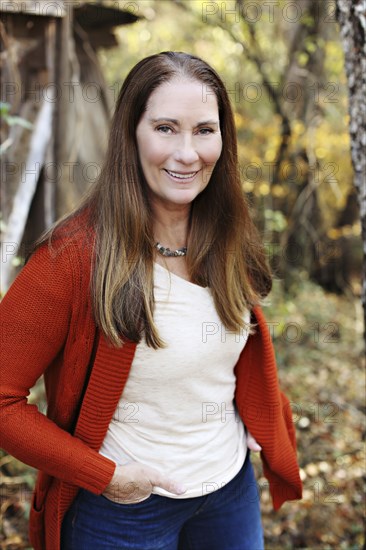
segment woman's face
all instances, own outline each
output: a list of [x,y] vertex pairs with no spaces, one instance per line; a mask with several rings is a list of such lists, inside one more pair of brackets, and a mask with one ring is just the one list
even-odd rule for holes
[[149,195],[152,206],[173,209],[188,207],[198,194],[202,192],[207,186],[216,163],[220,156],[222,147],[217,99],[213,91],[207,90],[207,86],[199,82],[185,79],[174,79],[158,87],[151,95],[148,101],[146,110],[139,122],[136,133],[139,157],[149,190]]

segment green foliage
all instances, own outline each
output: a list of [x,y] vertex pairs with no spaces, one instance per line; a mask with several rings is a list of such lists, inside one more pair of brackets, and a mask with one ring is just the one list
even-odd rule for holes
[[264,216],[266,220],[266,227],[271,231],[282,232],[286,228],[287,224],[286,218],[280,210],[265,209]]
[[[9,114],[11,109],[11,105],[6,102],[0,102],[0,118],[4,121],[6,125],[10,127],[15,125],[19,125],[29,130],[33,129],[33,124],[19,116],[13,116]],[[0,146],[0,156],[12,145],[12,141],[8,138]]]
[[21,126],[30,130],[33,129],[33,124],[19,116],[13,116],[9,114],[11,107],[10,103],[4,102],[0,102],[0,114],[3,119],[8,126],[20,125]]

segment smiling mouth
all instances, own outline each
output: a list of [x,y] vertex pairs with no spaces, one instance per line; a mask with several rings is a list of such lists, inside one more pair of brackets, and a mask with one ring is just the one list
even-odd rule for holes
[[176,172],[165,169],[165,170],[169,176],[170,176],[176,180],[182,181],[188,181],[193,179],[198,172],[198,171],[184,173]]

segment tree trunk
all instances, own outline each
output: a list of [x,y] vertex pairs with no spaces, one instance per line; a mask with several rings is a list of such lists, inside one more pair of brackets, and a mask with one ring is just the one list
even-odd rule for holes
[[345,57],[345,65],[348,82],[351,148],[352,161],[354,170],[354,184],[357,191],[360,208],[364,258],[362,293],[362,300],[364,311],[365,333],[366,337],[366,158],[364,153],[366,142],[366,46],[365,38],[366,32],[366,20],[364,12],[365,4],[364,0],[336,0],[338,19]]

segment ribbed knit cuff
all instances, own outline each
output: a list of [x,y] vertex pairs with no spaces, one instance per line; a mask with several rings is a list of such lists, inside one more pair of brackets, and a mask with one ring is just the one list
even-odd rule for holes
[[115,462],[107,458],[95,451],[90,450],[78,474],[75,484],[95,494],[99,494],[103,492],[112,479],[116,466]]

